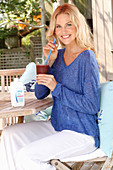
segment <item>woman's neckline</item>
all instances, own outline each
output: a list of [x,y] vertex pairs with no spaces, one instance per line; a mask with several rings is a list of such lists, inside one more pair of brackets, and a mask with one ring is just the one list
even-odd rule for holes
[[64,47],[63,56],[63,61],[65,66],[67,67],[71,65],[83,52],[88,50],[90,49],[85,49],[85,48],[80,51],[81,52],[73,53],[77,56],[72,60],[73,61],[68,64],[66,64],[64,58],[65,49]]

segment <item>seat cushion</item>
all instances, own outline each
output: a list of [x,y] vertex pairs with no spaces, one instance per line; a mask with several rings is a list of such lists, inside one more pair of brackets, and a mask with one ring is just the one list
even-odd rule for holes
[[95,150],[95,151],[88,154],[78,156],[74,157],[67,158],[61,159],[60,160],[60,161],[65,162],[79,162],[93,159],[97,158],[101,158],[107,155],[99,148]]

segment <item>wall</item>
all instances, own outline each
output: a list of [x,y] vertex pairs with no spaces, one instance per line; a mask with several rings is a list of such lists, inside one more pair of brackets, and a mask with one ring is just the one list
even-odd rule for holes
[[32,37],[30,38],[31,48],[20,47],[20,48],[4,49],[2,53],[1,55],[0,53],[0,69],[8,69],[21,68],[25,68],[28,63],[32,61],[35,61],[35,58],[40,56],[41,58],[42,54],[42,47],[41,38],[39,37]]
[[20,47],[22,48],[15,48],[8,50],[9,49],[4,49],[3,52],[0,56],[0,69],[8,69],[21,68],[25,68],[26,66],[31,60],[30,56],[27,56],[27,53],[28,49],[24,48]]
[[100,71],[100,80],[101,82],[111,80],[113,80],[113,56],[111,51],[112,49],[112,13],[112,1],[110,0],[92,0],[92,6],[93,24],[93,29],[94,39],[95,47],[97,51],[99,58],[101,68]]

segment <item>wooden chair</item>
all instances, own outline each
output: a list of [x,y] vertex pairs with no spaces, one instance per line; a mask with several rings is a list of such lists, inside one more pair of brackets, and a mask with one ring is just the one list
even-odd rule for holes
[[3,92],[8,92],[9,90],[9,88],[11,81],[14,81],[14,78],[18,77],[18,78],[24,73],[25,69],[26,68],[21,68],[23,69],[12,69],[0,70],[0,77],[1,87],[0,91]]
[[[13,79],[15,78],[19,77],[18,78],[24,73],[25,69],[26,68],[22,68],[20,69],[10,69],[0,70],[0,92],[9,92],[10,83],[15,80]],[[19,118],[14,118],[4,119],[0,119],[0,129],[2,130],[4,126],[7,126],[13,124],[17,122],[17,119],[18,119],[18,123],[24,122],[23,121],[23,117],[17,117]]]
[[[54,159],[50,161],[51,165],[52,165],[58,170],[79,170],[83,168],[84,170],[88,169],[87,168],[87,167],[84,166],[84,164],[90,162],[88,163],[92,162],[94,166],[90,169],[94,170],[92,169],[96,169],[100,170],[98,169],[105,170],[113,170],[112,167],[113,169],[113,153],[111,158],[109,158],[106,156],[102,157],[98,157],[98,156],[97,154],[97,158],[92,159],[83,161],[84,160],[72,162],[63,162],[57,159]],[[99,163],[99,167],[98,165]],[[85,167],[85,169],[84,168]]]

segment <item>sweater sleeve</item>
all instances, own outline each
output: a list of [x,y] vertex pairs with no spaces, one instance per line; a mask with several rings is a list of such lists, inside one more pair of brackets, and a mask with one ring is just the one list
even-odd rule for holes
[[42,85],[38,85],[38,83],[36,83],[35,86],[35,95],[38,100],[39,100],[43,99],[48,96],[50,92],[49,88],[45,87],[47,86]]
[[83,84],[83,92],[80,94],[76,93],[76,92],[69,89],[62,85],[63,84],[57,83],[57,84],[53,92],[52,93],[53,96],[59,99],[62,103],[62,105],[64,105],[71,108],[76,111],[85,113],[90,114],[95,114],[99,111],[100,99],[100,87],[99,74],[98,65],[96,60],[95,57],[91,58],[90,56],[89,59],[83,64],[82,64]]

